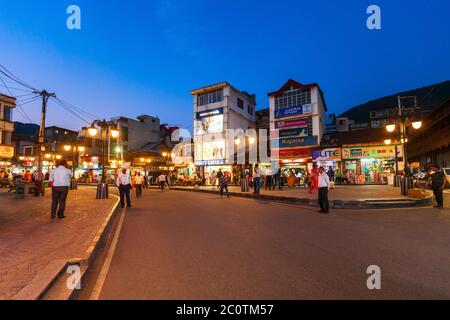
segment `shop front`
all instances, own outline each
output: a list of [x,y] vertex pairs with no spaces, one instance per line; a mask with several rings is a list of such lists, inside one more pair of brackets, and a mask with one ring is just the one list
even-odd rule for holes
[[[343,163],[342,167],[345,179],[348,183],[355,184],[386,184],[391,180],[395,172],[396,160],[396,147],[391,145],[380,145],[378,146],[346,146],[342,147],[342,159]],[[397,160],[402,156],[400,152],[401,148],[398,148]]]
[[341,148],[335,147],[337,148],[328,148],[312,149],[312,161],[317,164],[318,167],[324,167],[327,171],[330,167],[336,172],[337,170],[341,170]]

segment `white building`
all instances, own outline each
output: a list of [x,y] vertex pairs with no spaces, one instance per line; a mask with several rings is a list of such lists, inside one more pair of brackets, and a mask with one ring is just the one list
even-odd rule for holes
[[321,142],[322,136],[326,131],[326,105],[322,91],[317,83],[304,85],[290,79],[278,90],[268,94],[270,103],[270,128],[273,134],[274,130],[278,129],[278,137],[271,141],[272,157],[272,161],[279,162],[282,167],[293,167],[306,169],[307,163],[311,163],[311,149],[319,146]]
[[194,125],[193,129],[194,141],[194,149],[195,163],[197,167],[201,167],[206,177],[213,171],[217,171],[220,167],[224,171],[232,171],[234,162],[229,159],[233,157],[235,150],[228,146],[234,145],[234,138],[232,142],[227,136],[226,132],[231,129],[236,130],[242,129],[244,132],[250,128],[255,128],[256,123],[255,112],[256,101],[255,96],[238,90],[226,82],[216,84],[193,90],[190,92],[193,96],[194,100]]

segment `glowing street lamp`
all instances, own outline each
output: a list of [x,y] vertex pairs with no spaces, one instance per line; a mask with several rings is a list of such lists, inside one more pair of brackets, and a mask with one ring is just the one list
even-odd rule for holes
[[391,133],[395,131],[396,127],[396,126],[395,124],[391,124],[386,126],[386,130]]
[[416,122],[412,122],[412,127],[417,130],[421,128],[422,126],[422,121],[414,121]]
[[65,145],[64,148],[65,151],[70,151],[71,150],[71,146],[69,145]]
[[387,139],[384,141],[385,145],[391,145],[391,139]]

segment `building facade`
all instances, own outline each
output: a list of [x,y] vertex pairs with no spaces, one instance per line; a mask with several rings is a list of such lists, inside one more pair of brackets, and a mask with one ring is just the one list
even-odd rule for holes
[[270,105],[270,128],[272,133],[271,140],[271,153],[272,162],[277,162],[283,167],[302,169],[312,166],[312,157],[311,150],[319,146],[323,135],[326,131],[326,113],[327,109],[323,93],[318,84],[314,83],[305,85],[290,79],[278,90],[268,94]]
[[0,94],[0,161],[4,166],[13,158],[15,153],[14,148],[12,144],[12,135],[14,131],[13,114],[13,110],[16,106],[16,99],[12,97],[6,95]]
[[[239,90],[235,88],[226,82],[216,84],[193,90],[190,92],[194,100],[194,125],[193,127],[195,164],[206,178],[214,171],[217,171],[221,167],[223,171],[236,172],[234,157],[235,153],[235,136],[231,136],[227,135],[227,130],[233,130],[237,133],[245,134],[248,129],[255,129],[256,125],[255,109],[256,105],[256,101],[255,96]],[[245,145],[245,140],[241,142]]]

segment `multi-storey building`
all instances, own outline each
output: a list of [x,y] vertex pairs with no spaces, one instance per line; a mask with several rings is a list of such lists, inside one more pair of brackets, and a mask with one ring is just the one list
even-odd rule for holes
[[[221,167],[223,171],[236,172],[234,157],[235,153],[235,138],[229,136],[229,130],[233,130],[237,133],[241,132],[245,132],[249,129],[254,129],[256,125],[255,110],[256,103],[255,96],[239,90],[235,88],[226,82],[216,84],[193,90],[190,92],[194,99],[194,146],[195,164],[206,177],[213,171],[217,171]],[[242,144],[246,143],[242,140]]]
[[278,90],[268,94],[270,103],[270,128],[272,132],[271,149],[273,162],[279,162],[281,167],[300,168],[306,169],[308,161],[311,164],[311,149],[320,145],[322,137],[326,130],[326,120],[325,116],[327,109],[323,93],[318,84],[316,83],[304,85],[295,81],[290,79]]
[[13,114],[13,110],[16,106],[16,99],[12,97],[6,95],[0,94],[0,161],[3,162],[12,159],[14,156],[14,148],[12,145],[12,135],[14,131]]

